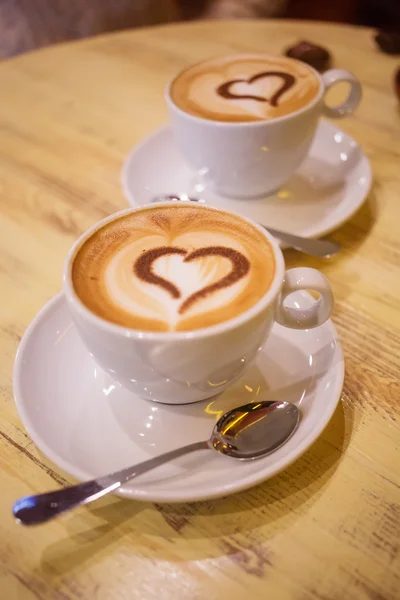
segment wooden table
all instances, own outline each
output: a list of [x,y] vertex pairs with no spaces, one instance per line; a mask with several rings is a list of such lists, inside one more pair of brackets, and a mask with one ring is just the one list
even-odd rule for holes
[[[1,317],[0,356],[1,441],[0,518],[1,598],[5,600],[132,600],[262,599],[283,600],[391,600],[400,597],[399,555],[400,525],[399,423],[400,403],[400,207],[400,116],[392,85],[393,72],[400,61],[377,51],[369,29],[310,23],[248,22],[182,24],[122,33],[46,49],[1,64],[0,147],[0,259]],[[250,491],[223,500],[187,505],[150,505],[111,498],[75,512],[49,525],[26,530],[13,523],[10,508],[15,498],[71,481],[40,454],[25,432],[15,408],[12,391],[12,365],[19,340],[34,314],[59,288],[64,255],[77,236],[95,221],[126,205],[119,182],[121,164],[130,147],[167,119],[162,90],[170,75],[188,63],[215,54],[250,50],[277,53],[302,37],[323,44],[333,51],[336,65],[354,71],[364,83],[364,99],[357,113],[339,124],[362,144],[372,163],[375,182],[368,201],[352,220],[331,236],[344,246],[341,255],[328,261],[307,259],[294,251],[286,253],[288,265],[314,265],[329,277],[337,299],[334,320],[342,338],[346,359],[346,379],[341,401],[328,428],[314,446],[284,473]]]

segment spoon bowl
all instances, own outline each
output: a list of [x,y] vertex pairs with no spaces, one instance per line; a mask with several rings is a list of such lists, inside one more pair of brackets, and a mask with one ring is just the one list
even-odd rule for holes
[[[264,401],[265,402],[251,403],[243,406],[226,413],[219,419],[215,426],[209,443],[216,450],[221,453],[240,460],[249,460],[265,456],[276,450],[286,442],[296,429],[299,422],[300,413],[296,405],[286,402]],[[268,427],[265,426],[268,421]]]

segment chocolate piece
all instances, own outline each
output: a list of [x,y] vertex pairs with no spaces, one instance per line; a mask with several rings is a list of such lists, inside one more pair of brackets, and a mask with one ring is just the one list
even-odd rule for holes
[[394,80],[394,89],[397,96],[400,102],[400,68],[398,68],[395,73]]
[[313,67],[319,71],[323,71],[330,67],[331,56],[329,52],[324,48],[307,41],[302,41],[297,44],[289,48],[285,52],[286,56],[300,60]]
[[381,50],[386,53],[394,55],[400,54],[400,32],[398,31],[382,30],[375,36],[375,40]]

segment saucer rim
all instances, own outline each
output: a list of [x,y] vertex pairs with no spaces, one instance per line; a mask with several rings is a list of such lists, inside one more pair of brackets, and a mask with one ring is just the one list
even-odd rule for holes
[[[365,202],[372,188],[373,178],[371,163],[368,157],[359,143],[349,134],[344,130],[322,117],[319,121],[315,135],[315,138],[321,128],[326,128],[342,134],[348,138],[349,142],[354,143],[360,152],[360,160],[364,161],[366,182],[363,186],[364,192],[356,203],[351,205],[350,210],[340,219],[336,221],[330,226],[320,229],[310,226],[304,231],[292,233],[301,235],[306,238],[315,239],[323,237],[336,230],[352,218]],[[143,138],[129,151],[124,160],[120,173],[120,183],[124,196],[131,207],[146,206],[152,202],[143,202],[135,199],[136,195],[130,189],[128,174],[132,163],[145,146],[150,143],[161,134],[168,131],[172,131],[172,124],[166,123],[158,127]],[[282,250],[288,248],[288,245],[277,240]],[[228,210],[242,214],[238,211],[230,208]],[[214,204],[210,204],[211,207],[220,208]],[[251,220],[253,217],[246,217]],[[266,194],[265,199],[269,198]]]
[[[330,318],[322,327],[328,326],[340,358],[335,365],[337,372],[331,394],[332,399],[329,408],[322,415],[314,429],[291,453],[282,457],[280,461],[269,467],[267,473],[262,468],[256,473],[251,473],[227,484],[223,484],[223,488],[215,487],[213,491],[191,494],[189,489],[184,494],[179,494],[174,490],[155,491],[131,488],[122,488],[113,493],[127,499],[163,503],[175,503],[203,501],[227,496],[256,486],[273,477],[287,468],[305,453],[320,436],[330,421],[340,401],[344,381],[345,367],[343,351],[339,336]],[[48,314],[55,310],[64,310],[68,313],[68,307],[64,292],[60,291],[43,305],[31,322],[24,333],[16,353],[13,372],[13,383],[14,399],[20,419],[30,437],[40,451],[59,469],[63,470],[68,476],[81,482],[96,477],[88,473],[59,456],[53,451],[36,431],[27,411],[23,399],[24,395],[21,388],[21,377],[26,349],[37,328],[46,323]],[[226,460],[235,460],[228,457],[221,457]],[[264,458],[260,458],[260,467]]]

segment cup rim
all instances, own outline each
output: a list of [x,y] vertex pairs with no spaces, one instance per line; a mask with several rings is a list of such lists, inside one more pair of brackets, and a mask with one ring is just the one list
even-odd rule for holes
[[[307,112],[314,108],[323,98],[325,91],[323,80],[319,72],[310,65],[292,57],[279,57],[289,61],[298,63],[302,66],[307,68],[316,75],[319,82],[319,91],[315,98],[307,105],[294,112],[271,119],[266,119],[254,121],[233,122],[227,121],[219,121],[202,117],[186,112],[175,103],[170,93],[172,85],[176,78],[183,72],[189,68],[215,59],[224,58],[231,56],[242,56],[243,52],[234,54],[220,55],[190,64],[186,67],[182,69],[171,78],[166,85],[164,92],[164,98],[168,106],[179,114],[195,122],[211,124],[217,127],[228,128],[259,127],[287,121]],[[269,57],[276,58],[273,54],[263,53],[249,53],[253,56]]]
[[278,243],[268,231],[258,224],[236,212],[207,206],[198,206],[189,201],[179,201],[194,206],[201,210],[207,209],[233,215],[242,219],[258,229],[270,243],[273,250],[276,269],[273,281],[265,295],[247,310],[232,318],[212,326],[186,331],[155,332],[131,328],[113,323],[97,315],[89,309],[85,305],[75,292],[71,274],[73,261],[79,249],[88,238],[99,229],[108,223],[125,215],[151,208],[170,206],[177,206],[178,202],[173,201],[147,204],[120,210],[97,222],[84,232],[75,242],[68,253],[64,262],[63,273],[63,288],[67,301],[80,316],[91,324],[108,333],[121,336],[127,338],[161,342],[210,337],[233,330],[254,318],[275,300],[280,291],[284,277],[285,267],[283,255]]

